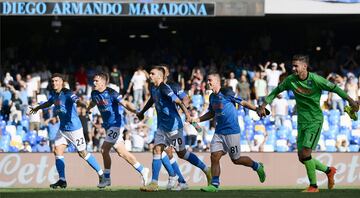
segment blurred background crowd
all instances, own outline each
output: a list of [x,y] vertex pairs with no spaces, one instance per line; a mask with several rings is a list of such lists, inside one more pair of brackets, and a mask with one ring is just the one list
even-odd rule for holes
[[[116,29],[115,25],[104,21],[94,28],[75,20],[68,28],[65,24],[60,30],[54,31],[50,29],[39,33],[41,27],[28,34],[24,34],[30,27],[28,18],[23,21],[13,18],[4,21],[6,31],[14,33],[7,35],[5,46],[1,52],[0,81],[0,152],[52,152],[54,139],[59,127],[59,119],[53,115],[52,108],[44,109],[33,115],[28,114],[30,106],[35,106],[47,100],[51,89],[50,80],[52,73],[58,72],[66,75],[66,86],[79,96],[84,103],[89,102],[92,85],[92,78],[95,72],[100,71],[108,73],[110,78],[109,86],[120,92],[125,100],[132,102],[140,110],[149,97],[149,86],[148,69],[154,64],[165,64],[169,66],[171,80],[177,82],[191,99],[190,111],[192,116],[199,116],[207,111],[211,92],[206,85],[206,75],[212,71],[218,71],[222,76],[223,86],[231,87],[238,96],[257,105],[288,75],[292,73],[291,56],[295,53],[302,52],[310,55],[311,70],[334,82],[348,93],[354,100],[359,100],[360,46],[353,43],[357,29],[349,37],[345,37],[348,27],[329,28],[318,25],[320,20],[310,23],[308,19],[301,19],[289,26],[306,26],[305,36],[293,29],[283,30],[285,21],[275,22],[266,26],[266,20],[248,19],[254,23],[221,19],[213,24],[210,19],[205,23],[214,25],[210,30],[204,25],[195,24],[197,20],[175,22],[198,28],[198,35],[180,28],[176,30],[158,30],[157,34],[149,34],[150,38],[132,38],[124,27]],[[271,115],[260,120],[257,113],[238,107],[238,120],[241,127],[241,152],[287,152],[296,151],[297,119],[296,106],[293,93],[289,91],[280,94],[271,105]],[[351,120],[344,112],[345,101],[335,94],[323,92],[320,103],[324,116],[324,123],[317,151],[333,152],[359,152],[360,122]],[[132,114],[121,108],[119,110],[123,116],[124,138],[127,150],[136,152],[151,151],[157,124],[156,112],[153,107],[147,112],[144,120],[140,121]],[[83,126],[88,151],[98,152],[107,132],[101,127],[102,119],[96,108],[89,116],[84,106],[78,106],[77,110]],[[209,144],[214,133],[214,121],[200,123],[202,130],[199,134],[192,125],[184,123],[184,132],[187,148],[199,152],[209,152]],[[126,39],[114,39],[121,29],[126,33]],[[153,19],[142,20],[149,25],[143,28],[148,31]],[[248,28],[235,27],[230,29],[231,24],[242,24]],[[254,30],[259,30],[259,25],[264,25],[264,31],[253,34]],[[86,36],[78,34],[74,30],[86,32]],[[222,32],[214,33],[216,27],[222,28]],[[68,152],[74,152],[75,148],[69,145]],[[46,19],[40,19],[39,26]],[[20,23],[23,31],[18,31]],[[97,39],[107,37],[106,41]],[[110,34],[105,36],[100,31]]]

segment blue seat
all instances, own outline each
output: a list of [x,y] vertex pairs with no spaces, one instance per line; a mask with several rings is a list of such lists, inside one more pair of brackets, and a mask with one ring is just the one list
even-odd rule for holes
[[352,152],[359,152],[360,150],[359,149],[359,145],[355,144],[350,144],[349,147],[349,151]]
[[360,121],[358,120],[356,121],[352,121],[352,129],[356,129],[360,127]]
[[337,150],[335,146],[326,146],[326,152],[336,152]]
[[281,126],[277,131],[277,137],[280,139],[286,139],[288,135],[287,136],[288,132],[288,131],[285,127]]
[[276,146],[275,149],[276,152],[288,152],[288,148],[285,146]]
[[9,152],[15,153],[20,151],[19,150],[18,148],[13,146],[9,146],[8,151]]
[[29,131],[25,136],[25,141],[28,141],[31,146],[36,145],[37,143],[37,136],[36,132],[32,131]]

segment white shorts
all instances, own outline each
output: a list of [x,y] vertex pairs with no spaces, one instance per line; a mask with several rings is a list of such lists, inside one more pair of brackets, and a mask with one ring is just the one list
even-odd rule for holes
[[86,143],[83,132],[83,128],[80,128],[80,129],[73,131],[66,131],[58,130],[58,131],[55,138],[55,143],[54,141],[55,146],[64,145],[68,145],[69,142],[73,144],[79,152],[82,151],[86,150]]
[[231,159],[236,159],[240,158],[240,133],[236,134],[231,134],[227,135],[217,134],[215,133],[212,139],[210,146],[210,150],[213,154],[213,152],[222,151],[226,154],[228,152]]
[[115,145],[119,143],[124,142],[123,135],[124,127],[118,128],[120,127],[110,127],[106,132],[106,136],[104,141]]
[[183,151],[185,148],[185,143],[183,135],[183,130],[182,128],[170,132],[166,132],[159,129],[158,128],[155,134],[154,143],[155,146],[158,145],[162,144],[166,146],[170,146],[174,147],[176,151]]

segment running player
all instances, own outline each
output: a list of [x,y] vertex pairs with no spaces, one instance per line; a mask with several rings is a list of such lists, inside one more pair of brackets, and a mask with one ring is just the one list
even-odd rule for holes
[[[178,184],[173,190],[179,191],[182,190],[187,190],[188,186],[182,174],[178,165],[176,157],[173,154],[173,148],[174,147],[170,146],[165,148],[164,152],[166,153],[166,156],[163,152],[162,156],[162,160],[163,164],[168,162],[166,161],[167,155],[168,157],[171,165],[175,173],[179,178],[178,179]],[[170,76],[170,74],[169,70],[167,66],[163,65],[162,68],[164,69],[165,73],[164,83],[168,84],[176,96],[182,101],[186,108],[187,107],[189,106],[190,99],[189,98],[184,91],[183,91],[178,83],[174,82]]]
[[309,59],[308,55],[294,55],[292,60],[293,74],[289,76],[267,96],[264,103],[258,108],[258,116],[265,116],[265,106],[271,103],[276,96],[285,90],[291,90],[294,92],[298,115],[298,133],[297,140],[298,158],[300,162],[304,164],[310,182],[310,186],[302,192],[319,192],[316,176],[316,169],[327,174],[328,182],[328,189],[333,189],[334,185],[334,176],[337,170],[333,167],[328,167],[320,162],[319,160],[312,158],[311,154],[313,149],[315,149],[319,140],[323,122],[323,114],[320,105],[320,97],[323,90],[330,91],[338,94],[342,98],[348,101],[353,111],[358,111],[358,107],[357,103],[335,84],[314,73],[308,71]]
[[65,176],[65,161],[63,155],[68,143],[72,143],[76,148],[80,156],[81,157],[86,160],[89,165],[96,171],[99,177],[99,183],[101,183],[103,179],[103,171],[96,160],[94,156],[86,151],[86,144],[83,131],[82,125],[76,110],[76,103],[79,103],[79,98],[68,89],[64,88],[64,77],[60,74],[56,73],[52,75],[51,80],[53,90],[50,95],[48,101],[36,107],[30,107],[30,113],[35,114],[38,110],[43,109],[49,107],[54,104],[54,114],[60,118],[60,127],[55,139],[55,148],[54,152],[56,160],[55,162],[56,166],[59,176],[59,180],[55,183],[50,185],[51,188],[66,188],[67,184]]
[[[185,149],[183,134],[183,127],[181,119],[176,108],[176,104],[178,104],[186,116],[188,121],[190,118],[189,113],[184,105],[178,97],[174,93],[168,85],[164,83],[165,70],[161,67],[153,67],[150,73],[150,79],[154,85],[151,89],[151,96],[150,98],[142,110],[137,114],[139,119],[143,119],[145,113],[154,103],[157,112],[158,122],[158,129],[155,135],[155,145],[153,153],[152,173],[152,182],[146,186],[139,189],[141,190],[150,192],[158,190],[158,185],[157,183],[161,166],[161,155],[164,150],[165,146],[174,146],[179,157],[188,161],[202,170],[206,175],[210,174],[209,168],[195,155]],[[167,188],[170,189],[174,188],[178,177],[170,164],[164,164],[170,176]]]
[[115,149],[119,156],[123,158],[137,170],[141,174],[142,178],[143,185],[147,184],[149,169],[145,167],[136,160],[135,156],[126,150],[124,143],[123,136],[123,132],[120,128],[121,124],[121,116],[119,112],[119,104],[123,106],[131,112],[136,113],[135,109],[132,107],[131,103],[126,101],[122,99],[118,92],[117,92],[111,88],[107,87],[108,78],[107,74],[103,73],[98,73],[94,75],[94,89],[91,94],[91,101],[87,109],[88,113],[96,104],[103,119],[103,126],[106,130],[106,137],[102,146],[101,150],[104,162],[104,178],[98,186],[99,188],[103,188],[111,185],[110,173],[111,165],[111,158],[109,153],[112,147]]
[[218,192],[220,183],[220,158],[228,152],[233,163],[237,165],[243,165],[251,168],[258,173],[260,182],[263,183],[266,177],[263,164],[258,162],[253,161],[249,156],[240,156],[240,128],[238,122],[237,109],[236,111],[235,102],[245,107],[255,111],[256,107],[247,101],[234,97],[235,93],[230,89],[222,89],[220,75],[217,73],[209,73],[207,83],[213,92],[210,96],[210,100],[209,111],[199,118],[192,118],[191,121],[196,122],[200,122],[215,118],[216,124],[215,133],[210,144],[211,158],[211,166],[212,178],[211,183],[206,187],[201,189],[201,191],[208,192]]

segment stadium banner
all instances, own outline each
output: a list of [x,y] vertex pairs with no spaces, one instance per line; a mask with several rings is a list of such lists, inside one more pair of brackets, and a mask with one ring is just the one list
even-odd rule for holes
[[[308,185],[308,180],[304,166],[298,161],[296,153],[243,153],[256,160],[264,163],[267,176],[265,183],[261,184],[258,180],[256,173],[250,168],[234,165],[227,155],[221,161],[221,186],[252,186],[301,187]],[[53,154],[47,153],[0,153],[0,188],[17,187],[28,187],[34,188],[47,187],[52,183],[56,182],[58,178],[54,162],[54,158]],[[360,157],[359,153],[314,153],[313,157],[315,157],[325,164],[337,167],[337,172],[335,179],[337,186],[360,186]],[[67,181],[69,187],[95,187],[98,182],[98,177],[88,164],[75,153],[65,153],[66,169],[65,167]],[[112,182],[112,186],[127,186],[136,187],[141,185],[141,180],[140,176],[134,169],[115,153],[112,153],[112,168],[111,172]],[[206,178],[202,171],[183,160],[178,160],[180,168],[185,178],[190,186],[206,186]],[[151,168],[152,158],[152,153],[135,153],[136,158],[147,167]],[[318,185],[322,188],[326,188],[327,182],[326,174],[317,171],[318,177]],[[161,168],[159,184],[164,187],[167,183],[168,176],[164,168]],[[202,159],[210,166],[210,153],[196,153]],[[93,153],[98,161],[102,164],[102,158],[100,153]]]
[[265,0],[265,14],[360,14],[360,0]]
[[132,16],[150,16],[154,17],[158,16],[177,17],[201,17],[224,16],[253,16],[264,15],[264,0],[194,0],[163,1],[157,0],[143,0],[139,1],[135,0],[108,0],[104,1],[74,0],[76,1],[44,0],[0,0],[0,15],[9,16]]

